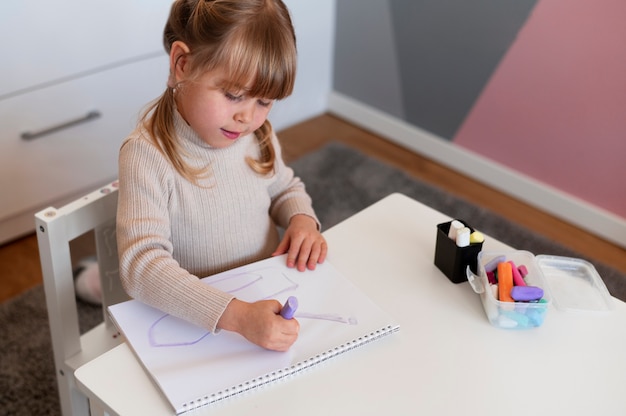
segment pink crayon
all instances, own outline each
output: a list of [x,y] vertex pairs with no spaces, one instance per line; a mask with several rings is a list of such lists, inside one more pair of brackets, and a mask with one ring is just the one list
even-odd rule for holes
[[519,266],[518,267],[519,273],[520,273],[522,277],[526,277],[528,274],[528,270],[525,265],[521,265]]
[[512,267],[512,271],[513,281],[515,286],[526,286],[526,282],[524,280],[517,267],[513,261],[509,261]]

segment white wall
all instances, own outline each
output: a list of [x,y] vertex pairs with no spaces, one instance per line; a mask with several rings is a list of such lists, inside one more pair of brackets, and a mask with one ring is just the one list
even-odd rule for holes
[[328,99],[332,86],[332,81],[336,0],[284,0],[291,13],[296,33],[298,50],[298,71],[294,91],[291,96],[275,104],[269,118],[275,129],[279,130],[326,112],[328,107]]

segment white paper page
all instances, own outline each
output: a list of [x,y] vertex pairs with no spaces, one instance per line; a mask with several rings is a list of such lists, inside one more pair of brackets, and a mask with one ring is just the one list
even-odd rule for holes
[[277,299],[283,304],[289,296],[297,296],[299,305],[295,317],[300,323],[300,333],[298,339],[288,352],[269,351],[250,343],[238,334],[222,331],[216,335],[210,334],[205,330],[134,300],[109,307],[114,320],[145,367],[178,412],[183,411],[183,405],[243,384],[253,379],[285,369],[375,331],[394,324],[393,320],[343,276],[328,262],[318,265],[315,271],[300,272],[286,267],[284,255],[261,261],[203,279],[203,282],[233,294],[241,300]]

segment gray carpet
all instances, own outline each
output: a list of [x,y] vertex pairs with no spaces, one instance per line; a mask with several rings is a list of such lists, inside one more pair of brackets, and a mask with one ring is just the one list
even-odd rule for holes
[[[549,254],[579,257],[584,257],[512,223],[488,211],[470,204],[436,188],[420,182],[393,168],[342,145],[333,143],[312,154],[303,157],[291,165],[305,182],[323,226],[326,229],[393,192],[403,193],[450,216],[467,220],[476,228],[512,246],[539,254]],[[0,305],[0,415],[60,415],[43,289],[41,286]],[[626,276],[604,265],[593,262],[613,295],[626,301]],[[82,332],[101,322],[102,316],[100,308],[79,303]]]

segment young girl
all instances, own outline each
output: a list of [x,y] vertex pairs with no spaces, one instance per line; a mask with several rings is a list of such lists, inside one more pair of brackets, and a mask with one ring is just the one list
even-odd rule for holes
[[[282,161],[280,146],[267,118],[274,101],[291,95],[297,66],[295,36],[287,7],[279,0],[176,0],[173,5],[164,32],[164,43],[170,59],[170,74],[165,92],[148,110],[139,126],[122,144],[119,162],[119,202],[117,220],[117,235],[122,283],[130,296],[214,332],[222,329],[236,332],[264,348],[285,351],[296,340],[299,329],[298,321],[283,319],[279,314],[282,305],[276,300],[247,303],[200,282],[199,278],[274,255],[287,254],[287,266],[300,270],[313,269],[326,258],[327,247],[304,185]],[[277,226],[286,229],[280,241]]]

